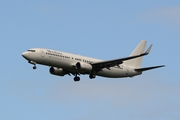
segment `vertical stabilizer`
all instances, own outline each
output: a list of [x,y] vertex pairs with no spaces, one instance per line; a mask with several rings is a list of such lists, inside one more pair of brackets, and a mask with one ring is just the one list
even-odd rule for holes
[[[142,40],[130,55],[131,56],[138,55],[143,53],[145,49],[147,41],[143,40]],[[139,57],[137,58],[125,61],[124,63],[129,66],[136,68],[139,68],[141,66],[143,57]]]

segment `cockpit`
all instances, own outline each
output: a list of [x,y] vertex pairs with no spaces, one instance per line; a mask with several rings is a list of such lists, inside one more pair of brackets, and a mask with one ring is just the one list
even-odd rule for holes
[[36,52],[36,50],[31,50],[33,49],[29,50],[26,50],[32,52]]

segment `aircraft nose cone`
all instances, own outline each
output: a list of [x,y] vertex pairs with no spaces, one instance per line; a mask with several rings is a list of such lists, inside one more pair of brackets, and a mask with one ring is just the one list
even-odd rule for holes
[[22,56],[27,59],[28,55],[28,53],[26,52],[24,52],[23,51]]
[[24,53],[23,51],[22,56],[25,57],[25,52]]

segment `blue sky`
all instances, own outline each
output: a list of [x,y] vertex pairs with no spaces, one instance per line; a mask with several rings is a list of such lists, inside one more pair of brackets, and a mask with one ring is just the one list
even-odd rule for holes
[[[180,81],[179,73],[180,69],[178,64],[179,59],[180,21],[180,1],[175,0],[167,1],[146,1],[138,0],[134,1],[130,0],[124,1],[113,0],[109,1],[81,0],[74,1],[56,0],[46,1],[48,0],[24,1],[20,0],[16,1],[7,0],[5,1],[0,1],[0,13],[1,17],[0,22],[1,63],[0,96],[0,119],[7,120],[40,120],[38,119],[49,120],[51,119],[56,120],[62,119],[73,120],[102,120],[117,120],[121,119],[130,120],[180,120]],[[58,77],[49,74],[49,67],[38,65],[37,70],[33,70],[31,66],[20,54],[30,48],[38,47],[54,49],[83,55],[106,60],[128,56],[136,46],[142,39],[148,40],[148,45],[153,44],[153,48],[150,54],[144,58],[143,67],[148,66],[166,64],[165,68],[155,70],[146,72],[139,76],[132,78],[113,79],[98,77],[94,80],[89,80],[88,76],[81,76],[81,81],[76,83],[73,80],[73,76]]]

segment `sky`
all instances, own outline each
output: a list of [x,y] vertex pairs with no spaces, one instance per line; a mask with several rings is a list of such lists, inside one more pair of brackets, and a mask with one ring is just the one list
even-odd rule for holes
[[[62,120],[117,120],[121,119],[128,120],[180,120],[180,70],[178,62],[180,61],[179,53],[180,27],[180,1],[176,0],[167,1],[155,0],[148,1],[140,0],[135,1],[131,0],[122,1],[118,0],[105,0],[101,1],[97,0],[37,0],[26,1],[22,0],[5,0],[7,1],[0,0],[0,41],[1,45],[0,82],[0,119],[5,120]],[[146,67],[156,65],[166,65],[166,67],[146,72],[139,76],[131,78],[119,78],[115,79],[99,77],[91,81],[87,75],[81,75],[81,81],[77,82],[73,82],[73,76],[65,76],[63,77],[51,75],[48,66],[37,65],[37,69],[33,71],[32,67],[20,54],[30,48],[48,48],[87,56],[104,60],[109,60],[123,57],[127,57],[141,40],[148,40],[148,45],[153,44],[153,48],[148,56],[144,57],[142,67]]]

